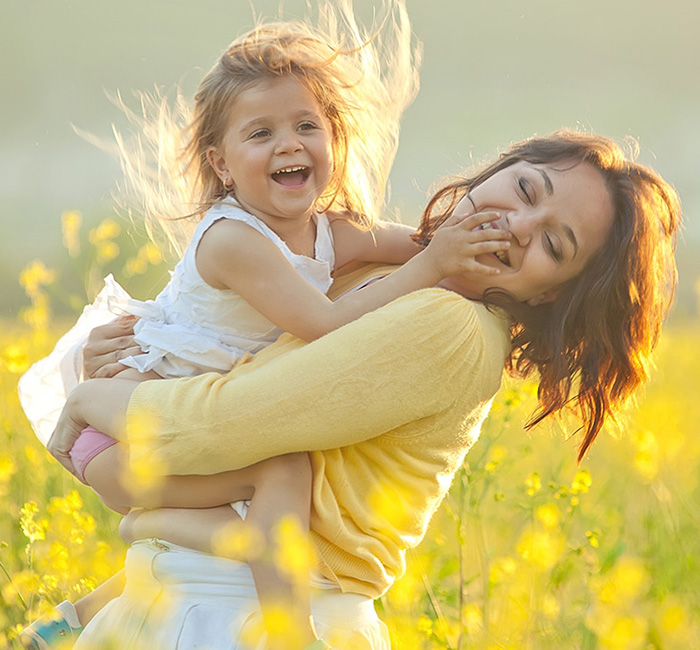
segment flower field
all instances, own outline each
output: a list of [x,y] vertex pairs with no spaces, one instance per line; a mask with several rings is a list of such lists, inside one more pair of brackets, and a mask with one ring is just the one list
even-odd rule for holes
[[[603,433],[582,465],[577,465],[573,422],[541,426],[529,435],[521,429],[534,405],[532,385],[507,382],[499,394],[480,441],[467,458],[424,543],[410,555],[408,572],[377,605],[381,616],[390,627],[396,650],[452,648],[466,649],[686,650],[700,647],[700,328],[697,322],[671,323],[660,342],[654,378],[636,409],[628,414],[618,434]],[[18,630],[63,598],[74,600],[111,575],[121,565],[126,547],[117,536],[118,516],[107,510],[90,490],[70,477],[45,451],[33,434],[19,406],[15,383],[31,362],[47,354],[68,323],[55,323],[51,315],[56,302],[76,307],[88,297],[73,287],[87,287],[88,296],[105,273],[113,270],[120,280],[145,278],[163,263],[155,248],[122,242],[117,224],[103,223],[82,236],[79,214],[64,215],[64,244],[73,263],[70,272],[51,270],[38,261],[29,264],[20,279],[31,304],[13,320],[4,320],[0,336],[0,497],[4,506],[0,512],[0,649],[17,647]]]

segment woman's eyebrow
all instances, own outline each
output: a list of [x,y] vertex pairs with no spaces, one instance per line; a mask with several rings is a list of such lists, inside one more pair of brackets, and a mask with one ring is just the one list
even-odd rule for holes
[[570,226],[566,224],[562,224],[562,229],[567,238],[571,241],[574,249],[574,253],[571,259],[575,258],[578,251],[578,242],[574,232]]
[[551,196],[554,192],[553,184],[550,177],[544,169],[539,168],[535,167],[535,170],[542,176],[546,193]]

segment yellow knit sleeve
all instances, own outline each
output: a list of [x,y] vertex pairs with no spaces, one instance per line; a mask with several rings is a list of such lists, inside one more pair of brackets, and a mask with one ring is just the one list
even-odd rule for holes
[[484,356],[483,322],[475,315],[475,305],[454,293],[439,289],[426,289],[403,297],[307,345],[288,335],[256,356],[254,360],[223,376],[211,374],[186,379],[143,382],[136,390],[129,405],[128,424],[132,462],[152,461],[153,471],[169,474],[210,474],[246,466],[267,458],[290,452],[338,448],[376,437],[447,408],[455,399],[455,391],[465,383],[459,373],[478,372],[469,366]]

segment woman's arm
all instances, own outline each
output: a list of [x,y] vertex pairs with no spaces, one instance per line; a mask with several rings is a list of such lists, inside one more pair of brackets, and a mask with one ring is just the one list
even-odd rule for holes
[[[507,232],[500,229],[478,229],[479,225],[495,219],[493,213],[481,213],[464,218],[452,217],[436,232],[429,246],[390,275],[337,302],[333,302],[299,275],[275,246],[259,233],[243,223],[227,220],[218,221],[204,235],[197,251],[197,266],[201,275],[212,287],[232,289],[278,327],[307,341],[312,341],[412,291],[433,286],[446,277],[458,275],[468,270],[477,270],[487,274],[497,273],[495,269],[478,263],[474,258],[479,254],[505,250],[509,245]],[[355,229],[357,237],[362,235],[360,245],[349,228],[344,228],[344,235],[335,243],[340,250],[348,250],[359,259],[373,260],[376,253],[367,234]]]
[[[451,407],[458,401],[469,382],[479,375],[478,364],[484,362],[484,338],[474,304],[455,294],[437,288],[412,293],[308,345],[287,335],[226,376],[210,374],[189,379],[143,382],[135,391],[129,405],[129,441],[139,446],[132,450],[132,463],[155,460],[172,474],[210,474],[250,465],[264,459],[294,451],[334,449],[368,440]],[[136,426],[138,421],[152,422],[152,428],[144,430]]]
[[224,376],[211,373],[188,379],[151,381],[138,384],[116,380],[97,380],[84,383],[68,401],[66,410],[67,426],[56,430],[48,448],[70,472],[74,472],[68,453],[75,435],[87,421],[118,439],[126,440],[125,413],[129,414],[128,439],[138,447],[131,450],[132,463],[158,459],[152,470],[172,474],[212,474],[251,465],[261,460],[295,451],[337,448],[372,438],[449,407],[464,388],[471,365],[483,356],[483,336],[473,303],[442,289],[426,289],[406,296],[308,345],[288,335]]

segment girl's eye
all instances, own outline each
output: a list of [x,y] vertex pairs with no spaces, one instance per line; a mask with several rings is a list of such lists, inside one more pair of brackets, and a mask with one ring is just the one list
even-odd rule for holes
[[518,180],[518,187],[524,198],[529,205],[533,205],[534,201],[534,192],[530,183],[526,178],[520,177]]
[[267,129],[259,129],[251,134],[250,137],[251,139],[269,137],[271,132]]
[[306,131],[313,130],[317,128],[315,124],[312,122],[303,122],[298,127],[300,131]]
[[563,260],[563,255],[560,249],[555,245],[554,241],[551,236],[547,233],[545,233],[545,246],[551,257],[558,263]]

